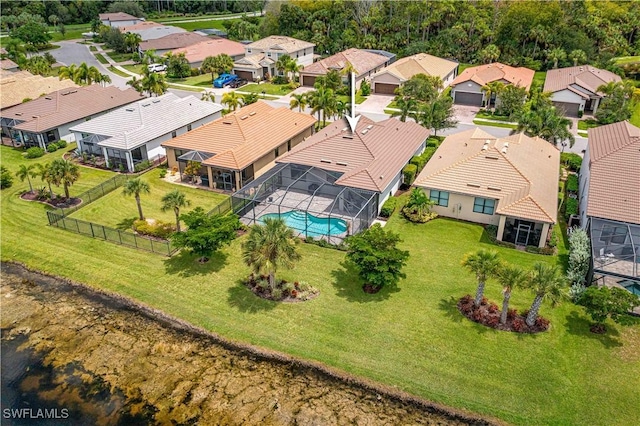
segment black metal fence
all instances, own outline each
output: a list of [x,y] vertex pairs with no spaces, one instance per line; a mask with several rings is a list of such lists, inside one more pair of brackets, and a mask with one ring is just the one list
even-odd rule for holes
[[56,213],[63,216],[67,216],[94,201],[113,191],[121,186],[129,179],[138,175],[129,175],[119,174],[90,189],[74,198],[79,198],[83,201],[79,205],[67,208],[57,208]]
[[47,216],[50,225],[70,231],[137,249],[170,256],[178,250],[171,246],[170,242],[165,240],[159,240],[152,238],[127,232],[93,223],[67,217],[63,214],[51,211],[47,211]]

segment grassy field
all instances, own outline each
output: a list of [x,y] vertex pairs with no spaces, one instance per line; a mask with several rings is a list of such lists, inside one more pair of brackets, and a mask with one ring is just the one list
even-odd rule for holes
[[515,124],[489,121],[481,119],[474,119],[473,122],[474,124],[479,125],[497,127],[503,128],[516,129],[517,125]]
[[638,127],[640,127],[640,101],[636,102],[634,106],[632,115],[630,119],[630,123]]
[[582,119],[578,120],[578,130],[586,131],[591,128],[594,128],[600,126],[600,125],[596,120],[592,119]]
[[141,64],[136,65],[130,64],[126,65],[122,65],[122,67],[128,70],[137,74],[142,74],[144,71],[145,65]]
[[211,76],[210,74],[204,74],[202,75],[184,78],[168,78],[166,79],[168,83],[175,83],[193,86],[200,87],[212,87]]
[[253,83],[242,86],[236,90],[240,92],[255,93],[262,94],[263,90],[267,95],[283,96],[288,94],[293,91],[288,84],[278,84],[266,83],[256,84]]
[[109,64],[108,60],[100,53],[94,53],[95,59],[102,64]]
[[[17,196],[28,184],[15,181],[14,186],[1,192],[1,260],[21,261],[29,267],[83,282],[95,287],[120,293],[232,339],[310,359],[402,389],[415,395],[477,413],[494,416],[514,424],[635,425],[640,404],[637,381],[640,376],[640,323],[626,328],[610,323],[608,335],[591,335],[588,320],[582,309],[566,302],[555,309],[544,303],[540,313],[551,320],[551,330],[540,335],[519,335],[491,330],[462,318],[455,306],[457,298],[476,289],[474,277],[460,266],[463,254],[483,247],[497,250],[503,259],[526,268],[537,261],[560,263],[567,256],[547,257],[490,245],[481,226],[442,218],[423,225],[410,224],[395,214],[387,224],[388,229],[400,233],[411,256],[405,269],[407,276],[394,288],[386,288],[376,295],[365,295],[355,272],[345,262],[344,252],[303,244],[300,248],[303,258],[294,270],[281,272],[282,278],[307,281],[322,292],[313,302],[281,304],[258,299],[240,283],[249,271],[240,258],[241,237],[201,266],[192,255],[182,254],[169,258],[122,247],[47,226],[42,204],[25,202]],[[75,194],[113,173],[83,171],[83,177],[71,190]],[[23,159],[10,148],[0,146],[1,162],[14,172]],[[520,310],[528,307],[534,296],[523,290],[513,291],[512,305]],[[487,286],[487,296],[494,301],[501,301],[501,288],[491,280]],[[133,201],[123,198],[119,203],[126,210]]]
[[626,64],[640,62],[640,56],[628,56],[624,57],[620,57],[614,58],[615,63],[618,64]]
[[109,66],[107,69],[111,72],[122,77],[130,79],[132,78],[132,76],[126,73],[125,73],[113,66]]
[[188,31],[192,31],[202,29],[213,29],[226,30],[224,26],[223,27],[223,22],[233,22],[241,20],[236,18],[237,19],[219,20],[199,21],[193,22],[173,23],[169,23],[169,25],[182,28]]
[[509,117],[505,116],[497,115],[489,113],[485,111],[480,111],[476,114],[475,118],[480,119],[485,119],[492,120],[509,122],[510,121]]
[[132,53],[118,53],[114,51],[105,51],[105,55],[106,53],[111,59],[117,63],[124,62],[131,60]]

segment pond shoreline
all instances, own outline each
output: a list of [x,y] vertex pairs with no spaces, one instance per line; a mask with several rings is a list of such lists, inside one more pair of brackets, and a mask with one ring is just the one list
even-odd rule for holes
[[[335,419],[324,424],[352,423],[359,424],[397,424],[409,421],[419,424],[492,425],[500,422],[424,400],[397,389],[354,376],[319,363],[295,358],[285,354],[229,340],[216,334],[119,295],[110,293],[62,278],[29,270],[21,264],[2,262],[2,280],[3,336],[18,328],[29,329],[29,346],[45,354],[49,364],[65,367],[71,362],[78,363],[85,376],[91,376],[107,383],[112,390],[133,398],[157,423],[170,420],[189,423],[214,419],[221,424],[255,424],[265,422],[272,424],[312,424],[320,418]],[[54,336],[65,326],[73,327],[85,324],[67,336],[60,350]],[[149,380],[138,383],[132,379],[133,372],[143,376],[155,372],[164,383],[157,386]],[[19,300],[22,307],[32,307],[31,317],[22,312],[14,318],[9,305]],[[118,342],[134,342],[116,346],[94,341],[98,333]],[[35,318],[39,318],[41,327],[28,325]],[[238,386],[239,393],[230,392],[231,382]],[[52,312],[67,312],[53,321]],[[105,347],[111,356],[102,358],[95,354],[105,352]],[[180,397],[176,395],[181,388],[186,389]],[[229,397],[222,403],[214,398]],[[180,369],[172,378],[172,368]],[[132,415],[131,410],[120,415]]]

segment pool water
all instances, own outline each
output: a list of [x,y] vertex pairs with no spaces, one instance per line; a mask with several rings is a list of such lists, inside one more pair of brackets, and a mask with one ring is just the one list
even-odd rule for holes
[[640,285],[635,283],[630,283],[632,284],[623,285],[625,289],[635,295],[640,296]]
[[276,218],[281,217],[285,222],[287,226],[299,232],[304,236],[315,237],[319,237],[329,235],[339,235],[347,232],[347,224],[345,220],[337,218],[320,218],[306,212],[294,210],[282,214],[274,213],[265,214],[257,220],[262,224],[265,218]]

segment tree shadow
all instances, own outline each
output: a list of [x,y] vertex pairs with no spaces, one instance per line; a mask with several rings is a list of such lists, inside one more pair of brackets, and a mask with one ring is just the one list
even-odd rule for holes
[[603,334],[597,334],[590,331],[591,322],[586,318],[582,316],[576,311],[572,311],[568,317],[565,325],[569,333],[577,336],[590,338],[599,341],[607,348],[613,348],[622,346],[622,343],[619,338],[619,333],[615,328],[607,327],[607,331]]
[[228,255],[222,251],[217,251],[213,253],[208,262],[202,264],[198,260],[198,256],[187,250],[181,250],[179,253],[165,260],[165,273],[173,275],[177,275],[181,277],[190,277],[198,275],[206,275],[211,273],[220,271],[227,263]]
[[139,218],[137,217],[134,217],[130,218],[126,218],[124,219],[116,225],[116,229],[123,230],[129,230],[133,228],[133,226],[134,222]]
[[385,286],[377,293],[373,294],[364,293],[363,285],[353,264],[347,261],[344,261],[339,264],[341,268],[333,270],[331,274],[334,278],[332,283],[336,291],[336,295],[345,299],[350,302],[366,303],[371,302],[379,302],[389,299],[392,294],[400,291],[397,285]]
[[272,301],[263,299],[256,295],[248,288],[242,280],[237,280],[236,285],[228,289],[228,304],[242,312],[251,313],[255,313],[273,310],[279,302]]
[[459,324],[463,319],[467,320],[458,309],[457,304],[459,299],[454,296],[451,296],[447,299],[441,299],[438,304],[438,309],[442,311],[448,319]]

